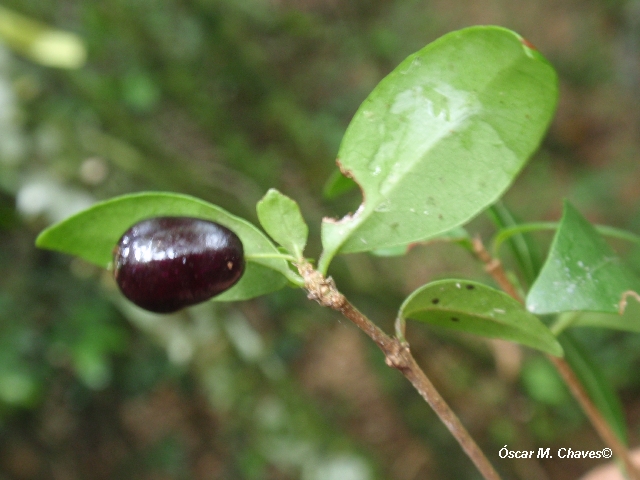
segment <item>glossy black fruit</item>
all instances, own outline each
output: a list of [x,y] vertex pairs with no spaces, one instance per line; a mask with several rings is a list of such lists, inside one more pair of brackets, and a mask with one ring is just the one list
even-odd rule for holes
[[216,223],[196,218],[182,217],[158,217],[141,221],[130,228],[120,239],[114,251],[114,272],[116,281],[124,295],[135,304],[149,311],[160,313],[169,313],[207,300],[227,290],[241,278],[245,266],[242,243],[234,232]]

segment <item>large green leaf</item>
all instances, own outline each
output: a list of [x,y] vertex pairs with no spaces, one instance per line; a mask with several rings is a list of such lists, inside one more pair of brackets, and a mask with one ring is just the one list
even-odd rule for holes
[[344,136],[338,155],[338,163],[344,174],[357,182],[363,191],[363,202],[358,211],[339,220],[325,219],[322,226],[323,257],[320,267],[324,271],[334,254],[374,250],[423,240],[462,224],[500,197],[537,147],[552,117],[557,102],[557,79],[554,69],[541,55],[516,33],[500,27],[472,27],[445,35],[405,60],[375,88],[356,113]]
[[521,304],[504,293],[477,282],[447,279],[430,283],[414,291],[401,306],[399,314],[402,318],[409,318],[438,326],[492,338],[499,338],[520,343],[557,356],[562,356],[562,348],[548,328],[535,316],[525,310]]
[[[128,228],[142,219],[160,216],[190,216],[214,221],[229,228],[237,234],[243,243],[245,256],[275,254],[279,253],[275,246],[255,226],[240,218],[232,215],[219,207],[191,196],[160,192],[150,192],[122,196],[97,204],[47,229],[40,234],[36,241],[38,247],[54,250],[77,256],[101,267],[109,268],[112,261],[113,249],[122,235]],[[286,276],[291,275],[285,260],[273,258],[248,258],[245,274],[236,285],[215,299],[224,301],[246,299],[280,289],[287,283]]]
[[259,220],[264,229],[275,241],[286,249],[298,259],[302,258],[304,249],[308,238],[308,228],[301,213],[298,205],[295,201],[279,192],[277,189],[270,189],[258,203],[256,207]]
[[564,213],[546,261],[539,275],[528,294],[526,302],[528,310],[538,314],[548,314],[569,311],[588,311],[617,313],[623,292],[630,290],[640,291],[640,280],[623,264],[621,260],[587,220],[573,207],[565,201]]

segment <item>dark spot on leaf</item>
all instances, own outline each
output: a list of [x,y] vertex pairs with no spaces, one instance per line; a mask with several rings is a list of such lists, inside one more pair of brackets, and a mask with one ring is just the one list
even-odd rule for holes
[[441,214],[439,214],[438,217],[439,220],[443,220],[443,215]]
[[455,322],[458,322],[459,320],[459,318],[455,317],[451,317],[451,320]]
[[432,304],[434,304],[434,305],[439,303],[440,300],[438,298],[434,298],[433,300],[432,298]]
[[468,290],[473,290],[475,288],[474,285],[468,284],[466,286],[467,291]]

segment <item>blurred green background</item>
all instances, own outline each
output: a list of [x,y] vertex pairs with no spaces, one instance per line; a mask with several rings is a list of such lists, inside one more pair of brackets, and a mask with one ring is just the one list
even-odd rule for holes
[[[340,216],[358,207],[358,192],[326,200],[322,191],[333,170],[340,139],[354,111],[379,80],[405,57],[446,32],[474,24],[496,24],[512,28],[532,42],[557,68],[562,82],[558,115],[542,148],[504,199],[517,216],[529,220],[557,220],[565,196],[592,220],[640,232],[640,2],[636,0],[536,0],[527,2],[439,0],[102,0],[6,0],[0,16],[0,479],[247,479],[360,480],[475,479],[480,477],[453,439],[403,377],[385,366],[383,357],[355,327],[291,289],[240,304],[205,304],[173,316],[151,316],[123,301],[108,273],[63,255],[34,249],[34,238],[45,227],[98,200],[141,190],[166,190],[196,195],[256,223],[255,203],[271,186],[298,200],[311,229],[310,257],[319,254],[319,222],[324,215]],[[545,359],[535,352],[415,326],[408,331],[415,356],[506,480],[574,479],[600,462],[596,460],[500,460],[497,451],[505,444],[516,451],[543,448],[599,449],[603,446]],[[470,255],[453,245],[438,244],[414,249],[405,257],[384,258],[356,255],[337,258],[331,272],[344,294],[389,332],[398,306],[413,289],[432,279],[453,275],[490,281]],[[576,335],[623,399],[632,446],[640,441],[640,336],[582,328]],[[46,25],[78,35],[87,51],[82,67],[82,47],[70,37],[47,36],[37,56],[27,49]],[[492,231],[486,218],[478,218],[469,229],[488,237]],[[616,245],[638,271],[640,252]],[[543,233],[541,254],[551,238]]]

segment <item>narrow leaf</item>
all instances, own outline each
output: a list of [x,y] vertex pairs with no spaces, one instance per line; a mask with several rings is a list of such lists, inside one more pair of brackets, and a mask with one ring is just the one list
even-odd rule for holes
[[[530,235],[523,232],[514,235],[508,239],[508,244],[520,269],[528,285],[532,284],[539,273],[542,263],[536,250],[535,245]],[[499,228],[503,229],[512,227],[516,227],[519,223],[514,217],[510,210],[500,201],[489,208],[488,215]]]
[[430,283],[414,291],[405,301],[400,309],[399,315],[404,318],[409,318],[438,326],[492,338],[499,338],[516,342],[558,356],[562,356],[562,348],[550,331],[537,317],[526,311],[521,304],[504,293],[479,283],[463,280],[453,280],[449,279]]
[[623,443],[627,443],[627,431],[625,418],[620,400],[595,361],[591,359],[588,353],[569,335],[564,333],[558,337],[565,353],[565,358],[587,392],[590,398],[612,428],[615,433]]
[[[239,236],[244,246],[245,255],[268,254],[278,254],[276,247],[254,226],[248,222],[227,212],[219,207],[191,196],[159,192],[137,194],[120,196],[98,204],[46,229],[38,237],[35,243],[38,247],[62,252],[80,257],[89,262],[104,268],[110,268],[114,247],[124,232],[132,225],[143,219],[160,216],[190,216],[214,221],[229,228]],[[289,274],[287,263],[283,260],[271,258],[258,258],[247,261],[245,273],[240,281],[227,292],[214,299],[219,300],[237,300],[249,298],[280,289],[287,283],[285,276]]]
[[275,241],[286,249],[297,258],[302,258],[303,251],[306,245],[308,234],[308,228],[303,218],[298,205],[295,201],[279,192],[277,189],[270,189],[261,200],[257,203],[257,212],[259,220],[264,229]]
[[528,310],[538,314],[548,314],[569,311],[590,311],[612,313],[617,313],[622,293],[628,290],[640,291],[640,281],[622,262],[612,249],[602,238],[591,224],[573,207],[565,201],[564,213],[546,261],[539,275],[528,294],[526,302]]
[[325,270],[334,254],[372,250],[421,241],[464,223],[493,202],[505,191],[540,142],[555,110],[557,93],[557,79],[554,70],[544,58],[516,33],[499,27],[472,27],[445,35],[405,60],[375,88],[356,113],[343,139],[338,156],[340,169],[359,184],[363,193],[363,203],[357,212],[340,220],[325,219],[322,226],[323,256],[321,270]]

